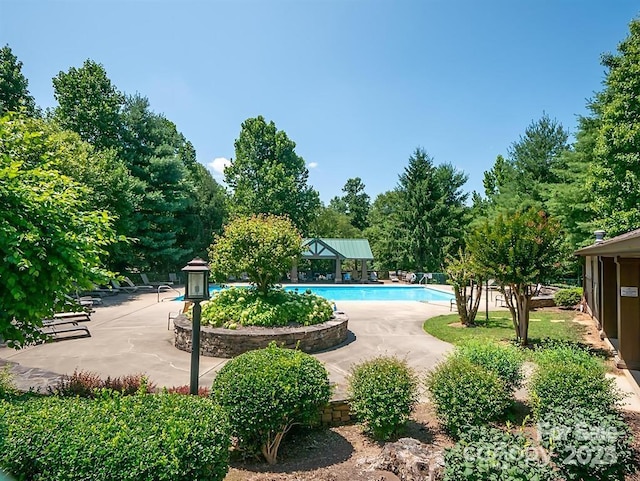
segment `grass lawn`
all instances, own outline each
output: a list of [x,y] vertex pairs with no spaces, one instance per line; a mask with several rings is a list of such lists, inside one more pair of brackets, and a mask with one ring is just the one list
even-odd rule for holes
[[[476,327],[469,328],[461,327],[459,323],[459,316],[455,314],[438,316],[425,321],[423,327],[426,332],[444,341],[457,345],[471,339],[493,341],[507,341],[515,339],[515,334],[512,321],[508,311],[489,311],[489,322],[485,322],[485,312],[479,312],[476,318]],[[542,310],[530,312],[529,339],[530,344],[537,344],[540,339],[547,338],[574,341],[581,341],[585,330],[584,326],[572,321],[575,315],[571,312],[547,311]]]

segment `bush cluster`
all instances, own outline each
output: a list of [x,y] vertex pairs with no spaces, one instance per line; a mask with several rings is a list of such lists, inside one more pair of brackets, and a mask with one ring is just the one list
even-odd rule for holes
[[77,396],[89,398],[95,397],[100,391],[105,389],[117,392],[124,395],[143,394],[153,392],[155,388],[154,384],[150,382],[146,376],[142,374],[127,375],[119,377],[102,379],[98,374],[88,371],[81,370],[81,371],[74,370],[72,376],[64,375],[55,386],[49,388],[49,392],[55,395],[64,397],[68,396],[73,397]]
[[498,429],[482,426],[472,428],[462,434],[459,442],[445,453],[445,462],[444,481],[514,481],[527,480],[550,481],[559,479],[551,467],[545,462],[544,453],[534,447],[530,443],[522,434],[505,432]]
[[331,390],[327,371],[322,363],[313,357],[300,351],[281,348],[272,343],[267,348],[247,352],[229,361],[220,371],[214,380],[211,395],[228,413],[232,434],[237,438],[239,447],[252,451],[260,450],[270,464],[276,463],[279,444],[283,437],[294,424],[310,424],[318,419],[319,409],[329,402]]
[[362,363],[353,367],[349,380],[350,407],[353,414],[363,423],[365,430],[371,434],[377,439],[387,439],[405,426],[418,398],[418,378],[405,361],[394,357],[378,357]]
[[597,409],[584,408],[577,410],[565,407],[550,409],[538,424],[538,435],[543,446],[549,451],[551,458],[566,480],[622,480],[628,474],[634,473],[635,467],[630,430],[618,412],[603,412]]
[[131,480],[184,480],[205,479],[214,481],[224,479],[228,469],[228,453],[230,441],[226,418],[222,410],[209,400],[197,397],[163,394],[153,395],[123,396],[112,391],[103,391],[96,399],[65,398],[54,396],[34,397],[24,400],[0,401],[0,467],[22,479],[45,480],[74,480],[83,479],[100,481]]
[[284,326],[292,324],[311,325],[327,321],[331,318],[333,312],[331,304],[325,298],[306,292],[301,294],[280,289],[273,289],[265,294],[255,289],[231,287],[218,292],[212,299],[202,305],[202,324],[217,327],[224,327],[232,329],[242,326],[262,326],[269,327]]
[[555,303],[559,306],[568,308],[576,306],[582,299],[583,291],[581,287],[561,289],[556,292],[554,296]]
[[496,373],[465,358],[454,354],[439,365],[427,375],[426,385],[438,416],[444,426],[453,436],[457,436],[470,426],[482,425],[501,418],[506,410],[512,404],[512,395],[505,383]]
[[510,391],[514,391],[522,386],[523,378],[522,367],[524,358],[520,350],[511,345],[502,345],[475,340],[471,340],[458,347],[454,355],[468,360],[474,364],[481,366],[495,373],[505,384],[506,388]]
[[603,413],[613,411],[621,400],[621,394],[616,390],[614,381],[605,377],[606,369],[602,362],[584,350],[568,346],[541,350],[536,355],[537,366],[529,382],[530,399],[534,417],[539,420],[549,411],[558,408],[566,408],[570,410],[596,409]]

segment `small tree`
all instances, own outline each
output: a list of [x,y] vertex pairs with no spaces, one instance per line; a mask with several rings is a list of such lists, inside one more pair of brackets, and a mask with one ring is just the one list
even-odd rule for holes
[[460,249],[458,253],[458,257],[448,256],[445,269],[448,279],[448,283],[452,285],[456,300],[457,310],[459,314],[461,323],[466,326],[473,325],[479,307],[483,280],[477,272],[477,268],[473,263],[471,257],[468,252]]
[[302,238],[292,223],[285,217],[261,214],[249,217],[238,217],[226,226],[222,235],[217,236],[210,248],[210,259],[213,278],[220,282],[225,282],[229,275],[239,276],[246,272],[249,279],[259,291],[266,294],[281,278],[283,274],[291,268],[294,261],[302,254]]
[[511,314],[517,339],[525,346],[528,341],[529,311],[536,284],[541,283],[557,263],[560,257],[560,248],[559,225],[557,221],[549,217],[543,212],[530,209],[525,211],[518,211],[513,214],[501,213],[491,221],[485,220],[469,237],[467,241],[468,248],[485,277],[497,279]]
[[318,418],[320,408],[328,402],[331,392],[328,374],[323,364],[312,356],[296,350],[280,348],[272,342],[267,348],[247,352],[229,361],[218,373],[213,383],[211,396],[227,411],[233,435],[237,437],[240,446],[248,449],[259,448],[267,461],[271,464],[276,464],[278,450],[281,440],[294,424],[308,424]]

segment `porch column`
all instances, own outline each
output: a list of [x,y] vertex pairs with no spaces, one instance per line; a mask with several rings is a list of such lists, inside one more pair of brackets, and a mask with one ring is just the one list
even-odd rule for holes
[[617,364],[619,368],[640,369],[640,299],[639,295],[640,281],[640,259],[634,258],[616,258],[617,270],[618,326],[619,360]]
[[335,263],[336,261],[335,274],[335,283],[342,283],[341,258],[337,257],[336,256]]
[[362,282],[367,282],[368,280],[367,271],[367,267],[366,260],[362,259],[361,260],[361,278]]

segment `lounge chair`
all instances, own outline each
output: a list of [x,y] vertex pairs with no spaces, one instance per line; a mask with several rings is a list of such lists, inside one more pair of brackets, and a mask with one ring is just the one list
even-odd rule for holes
[[126,276],[122,278],[122,282],[126,283],[126,287],[139,289],[140,290],[155,290],[155,287],[151,285],[134,284],[129,277]]
[[129,293],[137,292],[138,288],[136,285],[130,286],[121,285],[119,281],[117,280],[110,280],[111,284],[115,289]]
[[396,272],[394,271],[390,271],[389,274],[389,278],[391,282],[399,282],[399,279]]
[[145,286],[146,285],[151,286],[156,288],[162,286],[169,286],[173,285],[173,281],[169,280],[168,281],[154,282],[150,282],[146,273],[140,273],[141,278]]

